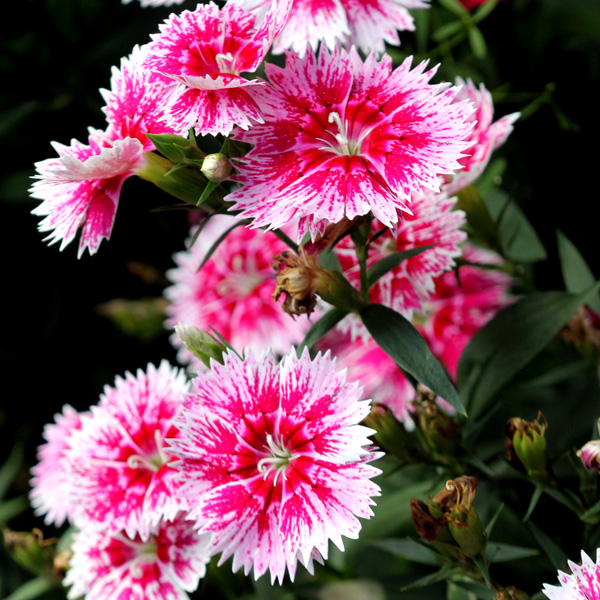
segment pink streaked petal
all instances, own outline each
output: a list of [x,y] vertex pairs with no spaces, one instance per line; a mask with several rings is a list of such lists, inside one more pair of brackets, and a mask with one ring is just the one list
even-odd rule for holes
[[566,573],[558,570],[559,586],[544,584],[543,593],[552,600],[600,600],[600,548],[596,552],[596,559],[595,563],[583,550],[581,553],[581,565],[568,560],[568,565],[571,573]]
[[172,96],[165,118],[168,122],[180,122],[187,128],[195,127],[196,133],[200,135],[228,135],[236,125],[244,129],[250,128],[255,122],[262,123],[263,121],[259,108],[246,90],[238,86],[212,90],[208,89],[182,88]]

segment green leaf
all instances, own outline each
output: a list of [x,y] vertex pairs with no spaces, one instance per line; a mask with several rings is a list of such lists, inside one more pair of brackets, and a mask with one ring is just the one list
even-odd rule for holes
[[554,568],[558,570],[563,569],[567,563],[567,557],[560,547],[539,528],[532,521],[528,521],[528,525],[540,547],[548,557]]
[[600,500],[597,502],[585,512],[581,515],[581,519],[584,521],[600,512]]
[[473,21],[477,23],[484,19],[493,11],[497,4],[499,0],[488,0],[480,5],[473,15]]
[[496,232],[496,225],[494,220],[487,205],[475,186],[471,185],[460,191],[457,196],[456,208],[464,211],[466,215],[468,225],[479,238],[489,246],[495,249],[499,250]]
[[[592,272],[585,260],[573,243],[561,232],[557,230],[557,240],[558,250],[562,273],[566,288],[568,292],[577,293],[586,290],[596,281]],[[588,300],[587,304],[596,312],[600,312],[600,299],[597,294],[591,296]]]
[[405,318],[394,310],[379,304],[370,304],[361,310],[360,315],[367,329],[379,346],[405,371],[427,386],[453,406],[460,414],[467,415],[455,388],[439,361],[434,357],[423,337],[413,325]]
[[487,409],[498,392],[527,364],[552,341],[554,337],[584,302],[598,289],[598,284],[594,287],[579,294],[572,294],[565,292],[542,292],[529,295],[501,311],[475,334],[463,352],[458,365],[458,379],[460,392],[473,419],[479,416]]
[[373,546],[384,550],[392,554],[406,559],[410,561],[425,564],[436,566],[440,566],[443,562],[441,557],[436,554],[433,550],[416,541],[409,538],[403,539],[394,539],[390,538],[377,540],[372,543]]
[[520,207],[504,192],[496,188],[485,195],[484,200],[493,218],[497,220],[497,231],[503,254],[513,261],[523,263],[531,263],[543,260],[547,257],[545,249],[539,237]]
[[434,584],[435,583],[449,579],[456,569],[453,565],[447,564],[437,571],[414,581],[407,585],[403,586],[400,590],[401,592]]
[[206,186],[195,205],[199,206],[205,202],[209,198],[212,193],[220,184],[219,182],[208,181]]
[[540,550],[507,544],[490,542],[488,540],[486,548],[485,559],[489,564],[503,562],[525,558],[538,555]]
[[431,245],[421,246],[407,250],[395,252],[392,254],[385,257],[377,262],[368,269],[367,273],[368,285],[370,289],[377,281],[387,273],[400,265],[405,260],[418,255],[434,246],[433,244]]
[[485,534],[488,539],[492,532],[494,526],[505,505],[504,503],[501,503],[492,518],[488,523],[485,528]]
[[463,24],[461,20],[457,20],[443,25],[436,29],[432,36],[435,41],[439,43],[457,33],[463,28]]
[[4,463],[0,467],[0,499],[2,499],[12,484],[20,469],[23,463],[23,443],[17,443],[12,449],[10,454]]
[[4,600],[31,600],[39,597],[59,585],[57,582],[51,581],[48,578],[40,576],[25,583]]
[[471,48],[475,57],[480,59],[484,59],[487,54],[487,47],[484,36],[481,32],[474,24],[467,28],[467,32]]
[[440,4],[448,10],[454,14],[461,16],[467,12],[463,5],[457,0],[439,0]]
[[347,312],[337,308],[332,308],[315,323],[312,325],[305,338],[298,350],[300,352],[304,346],[311,347],[316,342],[346,316]]
[[[474,594],[478,598],[482,600],[494,600],[496,596],[495,592],[482,582],[473,581],[465,582],[462,581],[458,582],[453,582],[453,586],[470,594]],[[464,596],[460,599],[463,600]]]
[[491,582],[489,574],[488,567],[486,561],[481,557],[471,559],[479,569],[485,581],[489,585],[491,585]]
[[25,511],[29,508],[29,502],[25,497],[21,496],[4,501],[0,503],[0,524],[6,524],[13,518]]
[[233,225],[220,235],[218,239],[214,242],[204,257],[200,265],[196,271],[200,271],[213,254],[218,248],[219,246],[233,230],[242,225],[245,225],[244,221],[236,221],[234,225]]

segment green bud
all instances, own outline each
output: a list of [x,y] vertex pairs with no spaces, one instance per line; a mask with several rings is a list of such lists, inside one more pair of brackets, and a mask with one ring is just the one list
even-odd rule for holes
[[178,323],[175,327],[175,331],[187,349],[191,352],[208,367],[211,368],[211,359],[224,364],[223,353],[227,351],[227,347],[210,334],[204,331],[190,325],[186,325],[182,323]]
[[184,163],[189,162],[196,163],[201,162],[205,155],[196,144],[185,138],[172,134],[154,134],[146,133],[145,135],[152,141],[158,152],[175,163]]
[[380,448],[388,454],[392,455],[399,459],[403,464],[408,464],[416,462],[421,455],[421,453],[414,439],[406,430],[403,424],[396,419],[392,412],[387,406],[378,403],[374,403],[368,416],[363,420],[362,424],[375,430],[374,440]]
[[468,511],[458,510],[454,513],[452,518],[448,523],[449,531],[463,553],[470,558],[475,558],[481,555],[485,547],[485,536],[480,518],[474,508],[471,507]]
[[531,600],[528,594],[512,586],[507,587],[496,590],[495,600]]
[[27,570],[36,575],[51,573],[53,568],[54,546],[53,541],[44,541],[41,532],[37,529],[32,532],[17,532],[6,529],[4,532],[4,538],[5,544],[13,558],[18,564]]
[[529,422],[519,418],[513,418],[508,421],[506,427],[507,440],[506,445],[507,453],[511,462],[517,466],[522,466],[529,476],[536,479],[544,479],[548,477],[547,461],[548,462],[545,434],[548,424],[540,412],[535,422]]
[[436,453],[443,457],[448,456],[454,456],[456,448],[459,442],[459,425],[456,420],[441,409],[437,403],[435,394],[431,392],[419,389],[416,399],[413,403],[415,410],[413,417],[420,431],[427,446]]
[[232,170],[232,163],[228,157],[221,153],[214,153],[205,157],[201,167],[201,171],[209,181],[216,182],[221,182],[226,180],[230,177]]

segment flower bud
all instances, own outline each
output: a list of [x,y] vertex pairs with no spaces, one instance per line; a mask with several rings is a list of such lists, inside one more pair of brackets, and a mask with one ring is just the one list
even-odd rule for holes
[[374,403],[371,408],[370,414],[363,420],[362,424],[375,430],[376,434],[373,436],[376,443],[383,451],[398,458],[404,464],[408,464],[416,462],[421,456],[421,452],[416,443],[414,438],[407,432],[403,424],[395,418],[392,412],[386,405],[378,403]]
[[51,573],[53,569],[54,545],[57,540],[44,540],[40,530],[35,529],[31,532],[17,532],[6,529],[4,532],[4,541],[7,548],[15,561],[24,568],[34,574],[38,575]]
[[585,468],[600,473],[600,440],[588,441],[577,453]]
[[532,423],[519,418],[509,419],[506,426],[506,450],[510,461],[516,466],[521,466],[531,478],[543,479],[548,477],[547,458],[545,432],[548,424],[540,411],[537,419]]
[[190,325],[186,325],[182,323],[178,323],[175,327],[175,331],[188,350],[208,367],[211,368],[211,359],[224,364],[223,354],[228,348],[213,336],[205,331],[199,329]]
[[202,164],[201,171],[208,180],[214,182],[220,182],[224,181],[230,177],[232,170],[232,163],[228,157],[221,153],[215,153],[206,156]]
[[419,388],[417,396],[413,403],[415,410],[413,414],[413,418],[422,434],[425,441],[432,450],[442,455],[449,456],[453,456],[458,442],[459,430],[459,425],[456,420],[441,409],[436,401],[436,394]]
[[512,586],[507,587],[496,590],[495,600],[531,600],[528,594]]

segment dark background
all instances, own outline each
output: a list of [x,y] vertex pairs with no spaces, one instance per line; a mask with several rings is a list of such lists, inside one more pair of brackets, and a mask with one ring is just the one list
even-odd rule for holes
[[[166,332],[149,344],[125,335],[94,310],[97,305],[112,299],[161,295],[162,282],[146,283],[127,268],[131,261],[151,265],[162,272],[171,266],[171,253],[180,249],[188,228],[184,212],[154,213],[149,210],[170,202],[150,184],[133,178],[125,183],[111,241],[103,242],[97,255],[78,258],[76,242],[60,253],[57,246],[47,247],[37,229],[38,218],[29,213],[38,204],[27,195],[34,162],[55,156],[50,141],[68,144],[73,137],[86,142],[88,126],[105,128],[98,88],[110,86],[110,69],[138,43],[143,44],[172,9],[142,9],[136,1],[123,7],[118,0],[22,0],[11,7],[20,15],[4,20],[1,44],[0,142],[2,150],[0,189],[3,231],[1,238],[3,321],[0,350],[4,387],[0,404],[0,464],[17,442],[24,442],[24,468],[9,495],[26,494],[28,487],[27,467],[33,464],[43,427],[66,402],[83,411],[96,401],[104,385],[112,383],[116,375],[174,357]],[[497,153],[508,158],[502,187],[518,201],[546,246],[549,258],[536,266],[536,285],[541,289],[563,289],[555,248],[555,229],[560,228],[579,248],[598,277],[598,189],[599,157],[598,94],[600,78],[600,3],[596,0],[504,0],[481,25],[491,59],[477,60],[464,48],[455,55],[461,66],[466,65],[497,93],[496,116],[520,110],[538,100],[539,108],[518,124],[505,147]],[[15,519],[14,528],[32,528],[30,512]],[[195,2],[186,2],[181,8],[194,9]],[[412,47],[408,33],[404,47]],[[543,92],[553,87],[551,96]]]

